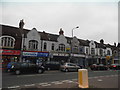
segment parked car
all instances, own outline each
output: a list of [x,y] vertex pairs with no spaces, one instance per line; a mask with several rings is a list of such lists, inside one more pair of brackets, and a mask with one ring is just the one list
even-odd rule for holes
[[59,70],[60,68],[60,63],[58,62],[52,61],[48,61],[50,62],[46,62],[43,66],[45,67],[45,70]]
[[120,64],[111,64],[109,67],[109,69],[114,70],[120,70]]
[[82,69],[77,65],[72,63],[63,63],[65,64],[61,65],[60,70],[63,71],[67,72],[70,71],[78,71],[78,69]]
[[102,64],[93,64],[90,66],[91,70],[108,70],[108,67],[106,65]]
[[11,66],[10,71],[11,72],[12,72],[18,75],[22,73],[30,72],[43,73],[45,70],[43,66],[39,66],[33,63],[21,62],[17,63],[16,63]]

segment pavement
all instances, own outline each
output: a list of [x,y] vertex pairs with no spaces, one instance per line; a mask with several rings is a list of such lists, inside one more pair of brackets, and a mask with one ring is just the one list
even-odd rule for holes
[[[118,78],[118,75],[107,75],[105,76],[91,77],[90,76],[88,82],[89,80],[89,88],[112,88],[110,89],[115,88],[117,89],[118,87],[120,89],[119,83],[120,79],[119,81],[120,78]],[[25,85],[20,87],[14,86],[16,87],[9,87],[9,89],[18,88],[18,89],[21,88],[29,89],[32,88],[69,88],[67,89],[72,88],[79,88],[78,85],[78,80],[77,79],[73,79],[71,80],[66,80],[58,81],[43,83],[35,84]]]

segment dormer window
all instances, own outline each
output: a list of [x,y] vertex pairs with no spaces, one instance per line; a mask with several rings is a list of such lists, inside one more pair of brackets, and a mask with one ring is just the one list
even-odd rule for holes
[[14,48],[15,40],[13,37],[9,36],[2,36],[1,38],[1,42],[0,46],[2,46],[4,48]]

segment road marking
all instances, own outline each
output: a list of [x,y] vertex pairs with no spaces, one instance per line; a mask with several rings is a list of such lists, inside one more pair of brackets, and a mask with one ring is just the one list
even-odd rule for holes
[[39,85],[44,86],[50,86],[52,84],[44,83],[39,83]]
[[35,86],[35,84],[30,84],[28,85],[23,85],[27,87],[30,86]]
[[100,82],[104,80],[101,79],[96,80]]
[[61,82],[69,82],[69,80],[64,80]]
[[46,87],[47,86],[51,86],[51,84],[43,84],[45,85],[40,85]]
[[47,84],[49,83],[39,83],[39,85],[42,85]]
[[19,88],[21,86],[12,86],[7,88],[10,88],[8,89],[13,88]]
[[66,83],[74,83],[74,81],[69,81]]

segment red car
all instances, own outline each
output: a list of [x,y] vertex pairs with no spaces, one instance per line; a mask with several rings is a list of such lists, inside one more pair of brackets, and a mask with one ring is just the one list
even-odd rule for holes
[[108,67],[106,65],[100,64],[94,64],[90,66],[91,70],[108,70]]
[[112,70],[120,70],[120,64],[112,64],[108,67]]

